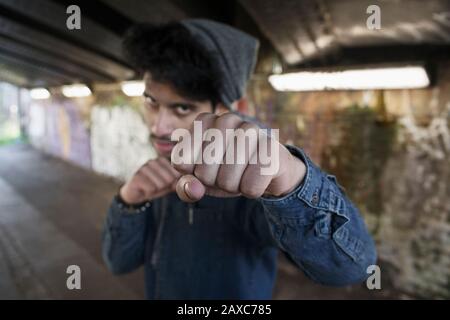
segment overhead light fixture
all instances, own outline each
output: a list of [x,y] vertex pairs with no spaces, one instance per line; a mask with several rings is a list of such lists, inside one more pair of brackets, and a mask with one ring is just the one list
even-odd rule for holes
[[143,81],[126,81],[121,83],[121,88],[125,95],[130,96],[142,96],[142,93],[143,95],[145,89],[145,85]]
[[91,91],[86,85],[80,84],[76,84],[72,85],[62,86],[62,91],[63,95],[69,98],[80,97],[85,97],[90,96],[92,92]]
[[45,88],[35,88],[30,90],[30,94],[31,98],[36,100],[47,99],[50,97],[50,92]]
[[340,71],[320,72],[314,72],[310,71],[290,73],[279,75],[270,75],[269,81],[276,91],[311,91],[334,90],[359,90],[382,89],[404,89],[423,88],[429,86],[430,81],[426,71],[423,66],[404,66],[402,67],[385,67],[361,69],[352,69]]

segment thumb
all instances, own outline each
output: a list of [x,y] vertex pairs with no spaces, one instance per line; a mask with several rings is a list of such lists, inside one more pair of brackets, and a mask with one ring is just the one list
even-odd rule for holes
[[176,187],[176,191],[181,200],[188,202],[195,202],[200,200],[205,194],[205,187],[195,176],[191,175],[183,175],[178,181]]

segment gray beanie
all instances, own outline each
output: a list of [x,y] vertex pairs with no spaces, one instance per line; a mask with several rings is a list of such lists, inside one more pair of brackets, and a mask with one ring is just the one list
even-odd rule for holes
[[259,45],[259,41],[255,38],[237,29],[227,25],[209,20],[203,19],[189,19],[180,21],[199,42],[206,50],[210,51],[216,55],[220,70],[223,75],[221,83],[220,94],[221,101],[226,107],[230,108],[231,104],[242,97],[245,92],[247,83],[255,67]]

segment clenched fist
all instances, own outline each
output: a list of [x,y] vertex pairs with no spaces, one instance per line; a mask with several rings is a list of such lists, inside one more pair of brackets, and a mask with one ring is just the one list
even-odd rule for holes
[[[294,190],[304,178],[306,170],[304,163],[293,155],[281,144],[276,139],[264,134],[250,135],[251,131],[258,132],[258,127],[251,123],[244,121],[239,117],[231,113],[220,115],[209,113],[202,113],[196,119],[190,131],[172,134],[172,139],[178,140],[172,151],[172,165],[179,172],[183,174],[176,184],[176,192],[183,201],[190,202],[198,201],[206,194],[219,197],[242,196],[253,198],[264,196],[282,196]],[[240,132],[244,138],[248,138],[246,144],[229,143],[238,139],[231,136],[236,132]],[[267,170],[267,156],[260,152],[263,151],[271,153],[269,157],[276,170]],[[185,159],[180,163],[180,158]]]
[[131,205],[161,197],[171,192],[175,191],[177,181],[180,177],[180,174],[171,166],[170,161],[163,157],[160,157],[154,160],[150,160],[140,168],[128,182],[122,186],[119,193],[122,200]]

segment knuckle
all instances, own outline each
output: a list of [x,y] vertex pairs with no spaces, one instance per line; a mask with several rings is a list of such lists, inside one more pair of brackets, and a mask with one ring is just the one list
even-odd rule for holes
[[228,128],[232,126],[237,126],[235,125],[242,122],[242,120],[236,115],[231,113],[227,113],[223,115],[222,115],[217,118],[216,119],[216,125],[219,127]]
[[221,189],[227,192],[232,193],[236,192],[237,190],[236,186],[233,183],[233,182],[226,179],[218,179],[216,185]]
[[194,170],[194,176],[195,176],[204,184],[208,186],[214,186],[215,181],[215,177],[207,172],[207,168],[205,166],[201,165],[197,166],[196,166]]
[[209,118],[213,116],[213,114],[205,112],[203,112],[199,114],[195,119],[197,121],[202,121]]
[[135,176],[139,177],[143,177],[145,175],[145,171],[144,167],[140,167],[142,168],[138,169],[136,173],[135,172]]
[[251,130],[257,130],[259,127],[256,125],[252,123],[245,121],[244,121],[240,124],[240,128],[244,130],[244,131]]
[[158,158],[154,161],[154,162],[160,166],[164,167],[165,166],[167,165],[167,160],[164,158],[160,157]]
[[240,192],[247,197],[255,199],[260,197],[263,193],[260,189],[254,186],[247,184],[242,184],[240,187]]
[[173,167],[178,171],[182,173],[188,173],[192,172],[192,166],[188,164],[173,164]]

